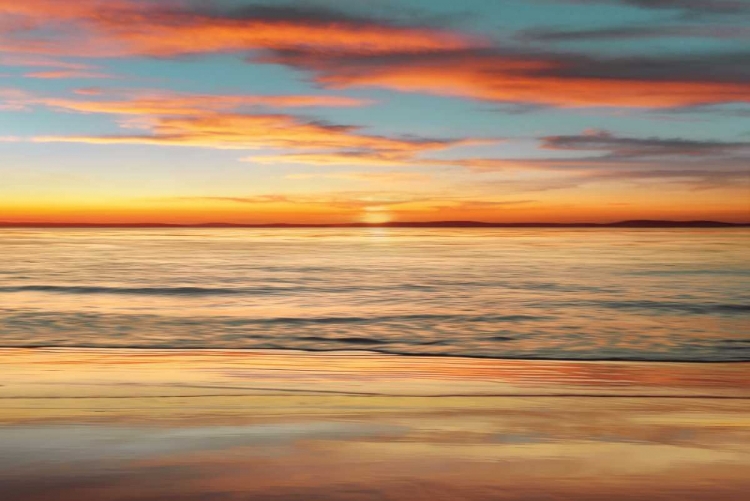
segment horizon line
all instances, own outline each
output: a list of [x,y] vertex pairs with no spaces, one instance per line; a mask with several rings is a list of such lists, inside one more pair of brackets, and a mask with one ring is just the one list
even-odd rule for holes
[[708,220],[663,220],[637,219],[603,223],[587,222],[491,222],[463,220],[428,221],[395,221],[380,223],[351,222],[347,223],[239,223],[217,222],[198,223],[136,222],[132,223],[60,222],[20,222],[0,221],[0,228],[375,228],[535,228],[658,228],[717,228],[750,227],[750,222],[732,222]]

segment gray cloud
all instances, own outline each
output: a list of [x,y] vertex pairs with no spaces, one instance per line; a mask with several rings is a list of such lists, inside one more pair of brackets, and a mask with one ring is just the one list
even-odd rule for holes
[[604,152],[604,158],[611,160],[615,159],[633,161],[658,158],[662,159],[673,158],[693,159],[698,158],[736,158],[750,161],[750,142],[728,142],[704,140],[690,140],[674,138],[642,138],[620,137],[605,131],[592,131],[578,135],[549,136],[542,138],[542,148],[554,150],[563,150]]
[[750,12],[750,4],[744,0],[616,0],[622,3],[646,9],[673,10],[680,10],[688,13],[699,14],[738,14]]
[[540,138],[541,148],[551,151],[581,153],[579,157],[558,157],[517,159],[489,158],[464,159],[459,162],[466,168],[480,172],[512,172],[517,170],[544,171],[551,175],[543,179],[517,180],[512,178],[502,181],[503,187],[515,192],[532,192],[572,188],[596,182],[617,181],[628,181],[644,183],[666,182],[683,185],[696,190],[733,187],[750,190],[750,142],[699,141],[674,138],[640,138],[617,136],[605,131],[588,131],[578,135],[547,136]]
[[687,17],[699,17],[721,15],[750,15],[750,4],[745,0],[557,0],[569,3],[589,4],[593,3],[604,4],[617,4],[652,10],[678,12]]
[[258,4],[224,8],[212,2],[212,4],[200,4],[192,9],[162,9],[162,15],[171,17],[176,20],[198,16],[203,20],[211,19],[224,20],[251,20],[280,21],[311,24],[324,24],[339,23],[367,25],[388,23],[383,19],[377,19],[370,16],[365,17],[318,5],[302,5]]
[[685,54],[658,56],[598,57],[568,56],[568,64],[556,69],[543,71],[546,75],[564,78],[592,78],[650,81],[695,82],[715,82],[744,84],[750,92],[750,51],[742,51],[713,54]]
[[746,26],[721,24],[722,25],[656,25],[652,26],[630,25],[588,29],[533,28],[519,32],[515,39],[526,42],[563,42],[638,40],[653,38],[700,38],[733,39],[742,40],[750,38],[750,27]]

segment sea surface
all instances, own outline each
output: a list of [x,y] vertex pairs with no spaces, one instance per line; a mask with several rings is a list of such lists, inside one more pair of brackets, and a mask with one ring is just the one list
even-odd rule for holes
[[750,229],[410,229],[404,228],[296,229],[0,229],[0,347],[203,348],[225,349],[364,350],[395,354],[581,360],[750,361]]

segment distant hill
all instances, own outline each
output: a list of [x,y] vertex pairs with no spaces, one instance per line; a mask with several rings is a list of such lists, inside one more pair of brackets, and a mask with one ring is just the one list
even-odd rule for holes
[[612,223],[561,223],[539,222],[503,223],[471,221],[392,222],[375,224],[363,223],[319,224],[280,223],[262,224],[248,224],[226,223],[221,222],[193,224],[159,223],[65,223],[43,222],[0,222],[0,228],[365,228],[369,227],[400,228],[729,228],[750,227],[750,223],[735,223],[699,220],[692,221],[644,220],[628,220]]

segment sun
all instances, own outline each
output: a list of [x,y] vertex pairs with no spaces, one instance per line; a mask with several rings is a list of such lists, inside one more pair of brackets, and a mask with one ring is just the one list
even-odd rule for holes
[[365,210],[360,217],[360,221],[364,223],[371,224],[380,224],[387,223],[391,221],[391,214],[385,208],[376,206],[374,207],[367,207],[363,210]]

